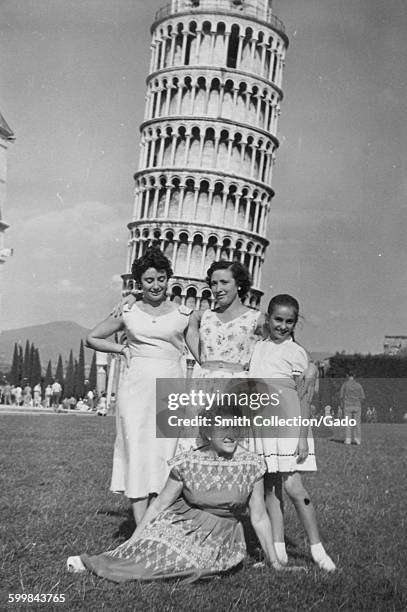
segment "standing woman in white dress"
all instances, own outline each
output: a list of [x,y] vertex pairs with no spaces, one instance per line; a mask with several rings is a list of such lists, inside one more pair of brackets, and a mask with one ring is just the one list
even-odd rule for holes
[[[122,492],[130,499],[136,524],[139,524],[147,508],[152,495],[160,492],[170,471],[166,462],[174,456],[177,439],[156,439],[156,378],[184,378],[181,359],[185,344],[184,336],[188,327],[191,310],[184,306],[180,307],[167,300],[168,282],[173,273],[170,263],[158,247],[150,247],[141,258],[134,261],[131,272],[142,293],[142,299],[130,305],[125,303],[121,316],[111,315],[92,330],[87,338],[87,345],[98,351],[124,355],[126,367],[119,383],[117,417],[117,434],[114,451],[111,491]],[[121,331],[126,331],[127,341],[124,345],[106,339],[113,334]]]

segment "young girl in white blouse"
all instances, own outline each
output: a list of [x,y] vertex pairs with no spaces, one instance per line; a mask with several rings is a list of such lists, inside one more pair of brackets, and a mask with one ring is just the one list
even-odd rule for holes
[[[287,555],[285,546],[282,492],[283,487],[293,503],[309,539],[312,558],[319,567],[326,571],[333,571],[337,568],[321,544],[314,507],[302,482],[300,471],[316,471],[314,444],[309,427],[292,425],[255,432],[254,444],[256,452],[264,457],[267,467],[265,478],[266,505],[271,520],[275,549],[280,562],[287,563]],[[278,416],[287,420],[301,415],[304,419],[310,417],[306,397],[300,399],[301,389],[297,389],[301,376],[308,367],[308,359],[306,351],[294,341],[294,331],[299,315],[299,305],[296,299],[288,295],[277,295],[270,301],[265,326],[268,337],[255,345],[250,365],[250,378],[272,379],[271,383],[278,391],[279,397]],[[267,437],[276,433],[276,437]]]

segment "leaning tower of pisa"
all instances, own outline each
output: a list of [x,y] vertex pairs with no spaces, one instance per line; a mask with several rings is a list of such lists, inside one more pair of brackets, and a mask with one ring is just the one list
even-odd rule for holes
[[158,12],[152,27],[151,61],[147,84],[145,114],[141,129],[139,168],[135,175],[135,200],[132,220],[128,226],[130,231],[127,272],[123,277],[125,290],[132,290],[131,263],[154,241],[158,240],[164,252],[172,262],[174,271],[171,287],[171,298],[195,308],[207,308],[211,303],[211,294],[204,280],[207,268],[215,259],[237,260],[248,266],[253,278],[253,287],[246,304],[257,307],[261,297],[261,271],[267,247],[266,229],[273,194],[272,173],[278,141],[276,134],[282,92],[281,87],[283,65],[288,42],[282,22],[273,15],[270,0],[174,0]]
[[[2,295],[1,290],[2,284],[1,280],[2,270],[2,263],[3,265],[14,250],[10,248],[5,248],[4,241],[4,234],[9,227],[9,226],[3,219],[4,208],[6,200],[7,163],[8,144],[14,141],[14,134],[6,122],[1,113],[0,114],[0,322],[1,320],[1,307]],[[0,326],[0,333],[2,331]]]

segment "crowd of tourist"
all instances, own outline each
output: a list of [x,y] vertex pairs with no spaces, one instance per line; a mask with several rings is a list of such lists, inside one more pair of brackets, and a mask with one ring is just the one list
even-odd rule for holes
[[99,393],[95,390],[88,389],[84,397],[65,396],[62,384],[58,380],[54,380],[51,384],[44,386],[39,382],[32,387],[28,384],[12,385],[5,378],[0,385],[0,405],[20,407],[43,408],[51,408],[55,411],[62,411],[77,410],[83,412],[93,412],[101,416],[107,415],[109,411],[114,414],[115,400],[115,394],[112,394],[108,405],[106,393]]

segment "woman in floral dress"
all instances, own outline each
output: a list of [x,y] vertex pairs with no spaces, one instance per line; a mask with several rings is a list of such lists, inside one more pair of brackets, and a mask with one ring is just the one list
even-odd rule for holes
[[265,319],[260,311],[249,308],[242,303],[251,286],[250,276],[247,269],[238,262],[219,261],[212,264],[207,273],[207,282],[211,289],[217,306],[214,310],[196,311],[192,314],[186,338],[190,346],[199,339],[199,344],[194,351],[200,354],[200,362],[202,370],[198,375],[205,378],[241,378],[247,376],[250,359],[255,343],[260,339]]

